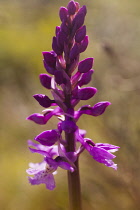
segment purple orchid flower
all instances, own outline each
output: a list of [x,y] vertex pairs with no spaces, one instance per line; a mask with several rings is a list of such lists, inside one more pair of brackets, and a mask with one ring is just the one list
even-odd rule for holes
[[55,188],[55,184],[53,168],[49,167],[47,168],[46,162],[44,160],[44,162],[33,164],[35,163],[31,163],[29,164],[30,168],[27,170],[25,171],[30,175],[34,175],[34,177],[28,177],[29,182],[33,185],[45,184],[47,189],[52,190]]
[[[58,148],[55,144],[55,146],[45,146],[41,144],[37,144],[33,142],[30,140],[28,140],[28,145],[31,146],[35,147],[35,149],[33,148],[29,148],[32,153],[37,153],[43,155],[44,159],[41,163],[35,163],[37,164],[31,163],[29,165],[30,168],[25,171],[31,176],[34,175],[34,177],[28,177],[29,182],[33,185],[45,184],[47,189],[52,190],[55,188],[55,183],[54,176],[57,172],[57,168],[59,167],[66,170],[74,171],[73,167],[69,164],[70,160],[67,156],[67,158],[60,156],[59,156],[58,152]],[[69,160],[69,162],[66,161]],[[56,156],[58,157],[55,157]]]
[[111,167],[116,170],[117,170],[117,164],[116,164],[111,160],[114,159],[116,157],[113,153],[117,151],[118,151],[119,147],[117,146],[106,143],[94,143],[91,139],[87,138],[83,138],[86,136],[82,136],[78,130],[77,130],[76,134],[76,138],[82,145],[81,150],[82,150],[86,149],[92,157],[95,160],[100,163],[104,164],[106,166]]
[[[49,98],[48,96],[41,94],[36,94],[33,96],[41,106],[48,109],[43,110],[43,114],[37,113],[30,115],[27,119],[41,125],[45,125],[54,116],[58,118],[58,124],[56,129],[43,131],[33,139],[41,144],[30,142],[28,142],[29,146],[34,146],[29,150],[33,153],[40,153],[43,157],[43,162],[36,164],[30,164],[30,168],[26,172],[33,177],[29,177],[29,182],[33,185],[37,185],[43,183],[46,185],[47,189],[52,190],[55,188],[54,173],[56,173],[58,167],[69,171],[69,177],[71,177],[71,173],[75,173],[78,179],[78,156],[86,149],[94,160],[116,170],[118,165],[112,161],[116,156],[112,153],[117,151],[119,147],[105,143],[93,143],[91,139],[85,138],[86,131],[80,129],[76,124],[80,117],[84,114],[90,115],[96,117],[102,115],[111,103],[107,101],[98,102],[92,107],[89,105],[85,105],[81,107],[77,111],[73,108],[82,100],[87,100],[91,98],[96,94],[97,90],[95,87],[81,87],[86,85],[91,81],[94,70],[92,69],[94,61],[93,57],[90,57],[80,61],[80,54],[84,52],[88,46],[89,40],[86,34],[86,27],[84,24],[85,17],[87,13],[86,6],[80,7],[79,3],[71,0],[66,7],[60,7],[59,16],[61,21],[61,25],[56,27],[55,35],[52,39],[52,52],[43,51],[43,64],[48,74],[44,73],[39,76],[42,86],[51,91],[53,97]],[[77,143],[82,145],[77,150]]]

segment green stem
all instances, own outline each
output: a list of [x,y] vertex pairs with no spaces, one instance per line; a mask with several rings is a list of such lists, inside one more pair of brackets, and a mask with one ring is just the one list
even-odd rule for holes
[[[78,157],[77,159],[74,163],[76,167],[75,171],[73,172],[68,171],[68,182],[69,198],[70,210],[82,210],[81,197],[81,190],[80,183],[79,168]],[[66,151],[69,152],[75,152],[75,137],[73,133],[70,134],[66,133],[65,134],[65,135],[67,143]]]
[[70,210],[82,210],[81,199],[81,195],[80,180],[79,172],[78,159],[77,159],[75,163],[77,170],[76,170],[73,172],[68,171],[68,184],[69,194]]

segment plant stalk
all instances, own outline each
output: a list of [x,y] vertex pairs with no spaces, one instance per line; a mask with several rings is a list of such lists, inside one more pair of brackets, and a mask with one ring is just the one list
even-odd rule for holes
[[81,194],[80,179],[79,173],[78,158],[75,163],[77,170],[76,170],[73,172],[68,171],[68,184],[69,194],[69,198],[70,210],[82,210],[81,198]]
[[[82,210],[81,197],[81,193],[80,180],[79,171],[79,167],[78,156],[77,159],[74,163],[76,167],[75,171],[73,172],[68,171],[68,186],[69,196],[69,200],[70,210]],[[71,134],[65,133],[67,144],[66,151],[69,152],[74,152],[75,150],[75,141],[74,137],[75,137],[73,133]]]

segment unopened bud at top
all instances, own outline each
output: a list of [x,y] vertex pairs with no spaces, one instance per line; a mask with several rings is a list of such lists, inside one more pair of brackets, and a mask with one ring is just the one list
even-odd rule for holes
[[68,4],[67,8],[68,10],[69,15],[74,15],[76,11],[76,5],[74,1],[70,1]]

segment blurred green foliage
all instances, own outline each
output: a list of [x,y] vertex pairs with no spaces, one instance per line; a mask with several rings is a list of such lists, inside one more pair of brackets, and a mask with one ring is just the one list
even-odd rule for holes
[[[98,88],[98,92],[94,98],[88,102],[92,105],[99,101],[108,100],[113,104],[107,110],[105,114],[97,118],[85,116],[78,122],[80,127],[87,130],[87,136],[93,139],[94,142],[106,142],[117,145],[121,147],[115,160],[118,165],[118,172],[106,167],[92,160],[86,152],[81,157],[80,167],[83,202],[84,209],[92,210],[135,210],[139,209],[140,185],[139,179],[140,175],[140,169],[139,165],[140,155],[140,145],[139,141],[140,133],[140,111],[139,107],[140,101],[140,71],[139,73],[140,63],[139,57],[140,49],[140,29],[139,25],[140,11],[140,1],[136,0],[113,0],[103,0],[93,1],[79,0],[80,5],[87,4],[88,12],[86,19],[87,31],[90,39],[90,43],[87,51],[81,55],[81,59],[94,56],[95,60],[95,72],[91,84]],[[30,161],[35,162],[41,160],[39,155],[30,154],[28,150],[26,141],[29,137],[33,140],[34,136],[46,129],[55,128],[56,123],[54,119],[45,126],[39,126],[25,120],[27,116],[35,112],[41,112],[41,107],[33,100],[32,95],[38,93],[44,93],[50,95],[40,84],[38,78],[39,73],[45,73],[45,69],[43,68],[41,52],[51,50],[51,41],[55,30],[55,26],[60,24],[58,16],[58,10],[61,5],[66,6],[69,1],[45,0],[12,0],[0,0],[0,86],[1,90],[0,105],[1,117],[0,126],[1,150],[0,155],[1,163],[0,178],[1,176],[0,199],[0,209],[5,210],[31,210],[35,209],[44,210],[63,210],[68,209],[67,180],[66,173],[59,169],[56,179],[57,188],[52,192],[46,190],[44,186],[30,186],[27,180],[25,171]]]

